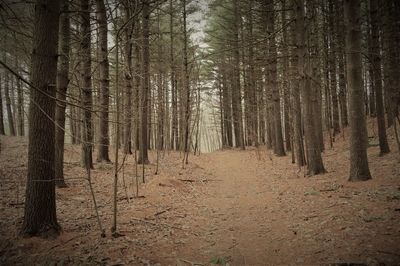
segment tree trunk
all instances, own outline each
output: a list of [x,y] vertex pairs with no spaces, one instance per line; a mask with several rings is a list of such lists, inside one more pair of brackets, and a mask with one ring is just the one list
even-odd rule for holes
[[9,129],[9,133],[11,136],[15,136],[16,135],[15,130],[13,115],[11,104],[10,92],[10,88],[9,73],[5,73],[5,88],[4,92],[5,94],[5,98],[8,122]]
[[184,97],[186,101],[184,109],[185,111],[185,124],[184,149],[184,153],[186,153],[186,159],[184,159],[185,163],[188,164],[189,142],[190,119],[191,113],[191,99],[189,74],[188,63],[188,47],[187,49],[188,43],[187,31],[186,18],[186,0],[183,0],[183,25],[184,33],[183,31],[184,38],[183,42],[184,50],[183,48],[184,56],[184,79],[185,97]]
[[[318,131],[314,118],[317,114],[315,112],[317,105],[316,90],[312,85],[312,76],[315,80],[315,75],[317,72],[317,58],[315,45],[317,40],[316,31],[315,29],[309,30],[309,26],[305,26],[304,0],[298,1],[299,5],[296,10],[297,39],[298,65],[298,72],[300,79],[300,88],[302,96],[304,109],[304,127],[306,146],[307,161],[308,175],[315,175],[325,173],[325,171],[321,155],[319,139],[318,138]],[[308,54],[305,40],[305,36],[309,36],[308,42],[310,45]],[[310,8],[310,12],[314,12],[315,8]],[[311,14],[310,17],[315,18],[315,14]]]
[[141,107],[140,114],[141,114],[140,121],[140,140],[139,144],[140,148],[138,163],[143,164],[149,164],[148,153],[148,124],[149,98],[150,82],[150,62],[149,39],[149,21],[150,13],[149,0],[144,0],[143,3],[142,17],[143,23],[143,27],[142,31],[143,35],[143,59],[142,84],[140,96]]
[[59,30],[59,46],[58,50],[60,55],[59,60],[59,66],[57,76],[57,101],[55,115],[55,119],[57,123],[55,130],[55,174],[57,187],[67,187],[64,178],[63,166],[64,160],[64,149],[65,127],[66,96],[69,82],[69,62],[70,40],[70,29],[69,6],[69,0],[62,0],[61,3],[62,13],[60,17]]
[[361,15],[360,17],[361,9],[360,0],[345,0],[346,40],[347,70],[347,81],[349,89],[350,113],[350,170],[349,181],[361,181],[371,179],[371,175],[369,170],[367,154],[367,132],[364,107],[363,102],[363,86],[362,73],[361,50]]
[[135,20],[134,34],[136,38],[135,39],[134,49],[135,61],[134,67],[135,79],[133,95],[134,103],[133,109],[134,111],[134,127],[135,137],[134,135],[135,150],[139,150],[139,144],[140,140],[139,138],[140,132],[139,134],[140,126],[140,99],[141,84],[142,76],[141,69],[142,71],[141,60],[141,49],[140,51],[141,44],[139,40],[141,38],[140,33],[141,35],[141,28],[140,19]]
[[370,5],[371,27],[371,52],[373,76],[373,90],[375,91],[376,111],[378,127],[378,133],[380,150],[380,154],[382,155],[390,152],[386,134],[385,117],[383,104],[382,87],[381,59],[380,55],[379,36],[379,25],[378,2],[374,0],[369,0]]
[[[22,228],[22,234],[30,236],[41,236],[58,235],[61,229],[57,221],[56,213],[54,157],[55,155],[55,128],[54,119],[56,90],[57,50],[59,22],[59,1],[55,0],[38,0],[35,5],[35,9],[33,39],[31,82],[37,89],[31,89],[30,98],[29,123],[28,167],[24,218]],[[40,91],[44,91],[48,96],[44,96]]]
[[[302,113],[300,99],[300,92],[299,81],[297,77],[294,77],[292,81],[292,89],[291,91],[293,107],[292,109],[293,119],[294,144],[293,146],[295,150],[295,159],[299,167],[306,165],[305,159],[303,142],[302,125],[301,119]],[[292,59],[290,63],[293,70],[293,76],[297,76],[297,70],[299,58],[298,57],[297,51],[293,51]],[[303,29],[297,27],[301,26],[301,23],[297,23],[292,28],[292,38],[294,41],[294,46],[297,41],[297,33],[302,31]],[[301,12],[301,6],[297,4],[297,1],[293,0],[294,7],[297,12]],[[297,22],[297,17],[295,21]]]
[[338,70],[339,86],[339,94],[338,94],[340,106],[340,113],[341,123],[342,127],[348,127],[347,92],[345,76],[345,64],[344,41],[345,43],[344,36],[344,28],[343,7],[342,2],[338,0],[335,14],[337,29],[336,27],[337,41],[338,39],[337,46]]
[[224,125],[226,137],[226,145],[229,147],[233,147],[232,130],[232,95],[230,87],[229,88],[226,75],[226,65],[225,61],[222,65],[221,69],[222,75],[222,87],[223,99],[224,121]]
[[100,87],[100,103],[99,136],[97,160],[99,162],[110,162],[109,153],[109,145],[110,143],[108,130],[109,124],[109,98],[110,94],[109,87],[109,71],[108,48],[108,40],[107,17],[105,5],[104,0],[96,0],[96,7],[97,11],[96,13],[97,21],[99,29],[99,37],[98,35],[99,43],[98,47],[99,63]]
[[0,135],[5,135],[4,120],[3,108],[2,91],[2,87],[3,83],[1,77],[0,78]]
[[85,109],[83,111],[82,141],[82,146],[81,161],[84,168],[93,168],[92,153],[92,144],[93,140],[92,133],[92,97],[91,64],[91,40],[90,15],[89,0],[80,0],[81,18],[81,41],[80,45],[81,57],[81,77],[82,105]]
[[387,100],[388,126],[392,126],[399,113],[400,99],[400,90],[398,84],[400,84],[400,67],[399,69],[400,59],[398,45],[400,38],[400,33],[398,19],[400,15],[399,5],[398,1],[392,0],[383,1],[384,17],[383,35],[384,49],[384,57],[385,89],[385,95]]
[[269,38],[269,53],[268,55],[270,59],[268,64],[270,69],[270,84],[272,92],[273,106],[272,110],[273,114],[271,116],[273,119],[273,127],[275,140],[274,141],[274,153],[278,156],[285,156],[285,151],[284,147],[282,131],[280,98],[278,85],[277,80],[277,53],[275,37],[275,29],[274,2],[273,0],[269,0],[266,6],[267,18],[267,30]]
[[[123,130],[124,138],[124,154],[133,154],[131,149],[132,145],[131,137],[132,117],[132,55],[132,35],[133,27],[132,23],[128,23],[125,28],[125,47],[124,45],[125,51],[125,85],[126,93],[124,99],[124,108],[125,112],[124,121],[124,132]],[[129,7],[126,7],[126,20],[129,20],[131,15],[130,12]]]
[[[284,111],[284,129],[285,141],[286,151],[291,151],[291,136],[290,131],[291,133],[290,124],[291,124],[290,117],[290,79],[283,78],[283,89]],[[287,27],[283,26],[282,40],[283,40],[282,47],[283,61],[282,65],[283,69],[283,73],[285,74],[289,72],[289,59],[288,38]],[[287,25],[286,12],[286,1],[284,0],[282,2],[282,11],[281,15],[282,21],[282,25]]]
[[25,134],[24,112],[24,103],[23,92],[22,83],[20,79],[18,79],[17,82],[17,116],[18,126],[17,124],[18,132],[19,136],[24,136]]
[[333,137],[340,133],[339,117],[338,102],[337,90],[336,67],[337,43],[337,39],[335,23],[335,10],[337,5],[336,0],[329,0],[329,19],[330,43],[329,58],[330,80],[331,84],[330,88],[332,104],[331,108],[332,113]]
[[234,85],[232,88],[232,98],[233,120],[235,137],[235,141],[236,147],[240,147],[241,149],[245,149],[243,131],[242,111],[241,98],[241,93],[240,70],[240,65],[239,42],[239,15],[238,17],[239,11],[239,0],[234,0],[234,14],[235,18],[234,25],[234,68]]

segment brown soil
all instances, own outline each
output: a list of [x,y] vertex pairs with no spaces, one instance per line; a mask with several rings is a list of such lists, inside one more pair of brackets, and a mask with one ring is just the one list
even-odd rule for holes
[[80,146],[68,146],[66,150],[66,177],[69,188],[57,189],[58,218],[64,232],[57,239],[21,238],[17,235],[22,221],[25,179],[27,166],[26,155],[27,143],[25,139],[1,137],[0,172],[0,265],[99,265],[208,265],[212,263],[235,265],[305,265],[340,263],[362,263],[370,265],[400,265],[400,170],[399,155],[392,138],[390,154],[380,157],[378,146],[369,147],[368,153],[373,179],[367,182],[351,183],[347,181],[349,158],[348,146],[341,136],[332,149],[328,147],[324,155],[324,163],[329,173],[312,177],[304,177],[304,170],[292,165],[290,156],[276,158],[263,148],[250,148],[246,151],[226,150],[189,158],[190,164],[182,170],[180,153],[167,152],[161,157],[159,174],[155,176],[155,153],[151,153],[151,165],[146,166],[146,183],[140,185],[140,198],[135,198],[134,156],[128,156],[123,170],[126,187],[125,193],[121,172],[118,201],[118,230],[124,236],[112,238],[110,232],[112,213],[112,188],[113,170],[112,165],[98,164],[92,174],[101,220],[107,232],[105,239],[100,237],[85,173],[79,165]]

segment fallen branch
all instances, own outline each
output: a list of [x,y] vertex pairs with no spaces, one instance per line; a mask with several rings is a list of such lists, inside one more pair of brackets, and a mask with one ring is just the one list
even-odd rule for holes
[[335,191],[338,189],[336,188],[331,188],[327,189],[323,189],[319,190],[321,192],[330,192]]
[[377,250],[377,252],[385,254],[392,255],[399,257],[400,257],[400,254],[395,253],[387,251]]

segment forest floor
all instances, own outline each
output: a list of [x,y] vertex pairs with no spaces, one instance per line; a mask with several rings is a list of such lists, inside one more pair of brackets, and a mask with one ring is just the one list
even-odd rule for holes
[[328,147],[323,156],[327,174],[310,177],[304,176],[304,170],[291,163],[291,155],[277,158],[264,148],[250,148],[245,151],[225,150],[199,156],[190,156],[186,169],[182,169],[180,153],[171,152],[161,156],[159,174],[155,175],[155,153],[150,153],[152,165],[146,166],[146,183],[139,186],[139,197],[135,197],[134,158],[129,155],[123,168],[126,191],[121,177],[118,198],[118,231],[123,235],[115,239],[111,235],[113,166],[105,164],[96,164],[92,173],[93,185],[99,207],[100,217],[107,234],[105,238],[100,237],[88,184],[79,162],[80,147],[68,145],[66,151],[65,174],[69,188],[57,189],[57,215],[64,232],[56,239],[22,238],[18,235],[23,216],[23,206],[27,161],[26,154],[27,142],[24,138],[1,137],[0,170],[0,265],[209,265],[213,263],[222,265],[313,265],[343,263],[361,263],[369,265],[400,265],[400,169],[399,154],[392,137],[390,154],[380,157],[376,139],[370,139],[371,146],[368,150],[372,181],[354,183],[348,182],[349,154],[347,142],[340,136],[332,148]]

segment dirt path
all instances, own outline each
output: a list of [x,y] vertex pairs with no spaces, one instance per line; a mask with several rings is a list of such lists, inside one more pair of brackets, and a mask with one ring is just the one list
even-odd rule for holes
[[[206,195],[199,198],[203,212],[194,213],[194,220],[199,219],[199,214],[207,222],[202,232],[208,244],[193,247],[188,255],[203,261],[208,258],[222,258],[234,265],[273,265],[335,263],[351,262],[372,264],[385,263],[390,265],[400,261],[399,247],[395,247],[400,241],[400,228],[393,222],[400,217],[395,211],[396,204],[391,205],[384,193],[396,193],[396,187],[390,188],[382,180],[367,184],[355,185],[337,178],[337,172],[345,171],[345,168],[325,175],[311,178],[298,178],[300,174],[294,165],[291,165],[288,157],[270,159],[265,150],[261,155],[253,151],[226,151],[218,152],[199,158],[197,163],[212,173],[213,182],[209,182]],[[327,160],[327,165],[338,162]],[[375,191],[387,191],[382,194]]]
[[[112,165],[97,165],[92,175],[101,220],[107,231],[107,238],[100,237],[86,180],[82,179],[85,173],[79,164],[80,146],[67,146],[65,172],[69,188],[57,190],[57,214],[64,231],[59,238],[46,240],[35,238],[23,239],[18,236],[23,214],[23,195],[26,172],[26,140],[18,138],[3,138],[0,156],[0,265],[58,264],[63,265],[167,265],[189,266],[198,263],[211,266],[211,262],[233,265],[317,265],[335,263],[362,263],[370,265],[400,265],[400,165],[396,150],[381,158],[377,147],[371,147],[368,151],[373,179],[367,182],[355,183],[347,182],[348,162],[348,151],[345,143],[337,142],[334,149],[328,149],[324,154],[324,163],[329,173],[313,177],[305,177],[288,156],[277,158],[264,149],[228,150],[190,157],[190,163],[185,170],[181,169],[181,154],[171,152],[160,159],[160,173],[155,175],[155,164],[146,166],[146,183],[140,186],[140,198],[133,197],[135,189],[133,157],[129,157],[121,174],[118,199],[118,229],[124,236],[113,239],[109,233],[112,215]],[[155,153],[151,152],[151,161],[155,162]],[[127,186],[126,191],[123,187],[122,175]]]
[[213,173],[213,177],[215,181],[208,191],[208,196],[203,199],[203,204],[212,210],[207,227],[207,233],[212,241],[212,245],[209,247],[210,253],[214,253],[214,256],[227,257],[233,262],[238,265],[253,265],[257,262],[266,261],[268,254],[266,248],[269,241],[268,236],[270,220],[265,220],[262,214],[267,206],[267,202],[271,202],[270,186],[266,184],[265,179],[257,173],[257,165],[246,156],[241,156],[241,152],[219,152],[207,157],[204,163],[200,162],[201,167],[208,167],[208,170]]

